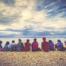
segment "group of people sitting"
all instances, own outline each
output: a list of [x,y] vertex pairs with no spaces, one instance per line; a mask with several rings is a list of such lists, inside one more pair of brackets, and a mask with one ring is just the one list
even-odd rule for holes
[[[24,44],[21,39],[18,39],[18,41],[17,45],[13,39],[10,45],[9,41],[8,40],[3,48],[2,45],[2,41],[0,41],[0,51],[45,51],[45,52],[57,50],[62,51],[66,50],[66,48],[64,48],[63,43],[62,44],[61,40],[57,40],[57,43],[55,45],[54,42],[51,40],[47,41],[45,37],[41,39],[43,39],[43,40],[41,44],[41,48],[39,48],[39,44],[36,38],[33,40],[32,44],[31,44],[29,39],[28,38]],[[65,43],[66,45],[66,42]]]

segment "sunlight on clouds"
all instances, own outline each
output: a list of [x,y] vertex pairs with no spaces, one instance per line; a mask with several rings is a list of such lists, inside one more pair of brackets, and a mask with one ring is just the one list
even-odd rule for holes
[[[58,16],[58,19],[50,20],[52,19],[45,19],[41,22],[37,23],[36,28],[35,26],[33,30],[35,31],[39,31],[37,32],[41,31],[40,32],[45,30],[46,31],[51,31],[49,30],[55,31],[64,31],[62,30],[61,29],[66,27],[65,24],[66,26],[66,21],[65,23],[66,19],[60,18]],[[50,28],[54,28],[52,29],[46,29],[46,27]],[[38,28],[39,28],[39,29],[38,30]],[[54,29],[55,30],[53,30],[53,29]]]
[[0,30],[6,30],[9,26],[0,25]]
[[22,14],[22,19],[24,20],[28,20],[32,18],[32,13],[29,9],[28,12],[26,9]]
[[45,23],[43,22],[47,19],[47,15],[46,12],[42,11],[39,12],[35,11],[33,15],[33,21],[37,22],[38,23]]
[[[6,16],[11,16],[15,14],[19,15],[22,11],[23,10],[25,10],[28,6],[28,2],[32,4],[30,1],[32,0],[29,1],[25,0],[16,0],[15,5],[13,7],[9,6],[6,6],[4,3],[0,2],[0,11]],[[30,5],[29,4],[29,6],[30,6]]]
[[[27,2],[28,6],[28,7],[22,10],[21,11],[19,15],[20,16],[19,20],[15,23],[11,24],[11,28],[14,27],[16,29],[23,29],[24,27],[34,24],[32,22],[32,18],[36,15],[33,16],[34,12],[34,9],[33,9],[35,5],[35,1],[33,0],[34,1],[30,0],[29,1],[29,5]],[[27,22],[30,20],[31,22]],[[26,1],[27,0],[25,0],[25,1]]]
[[[66,19],[64,19],[59,16],[51,18],[47,17],[48,16],[46,11],[45,10],[37,11],[35,10],[36,4],[36,0],[16,0],[15,5],[11,7],[10,6],[6,6],[4,3],[0,3],[0,10],[3,15],[5,15],[3,16],[0,16],[0,18],[1,18],[5,16],[10,16],[16,15],[17,17],[18,15],[18,18],[16,22],[12,22],[11,24],[6,26],[5,24],[5,26],[0,24],[0,30],[13,29],[24,29],[26,27],[30,27],[30,25],[33,29],[31,30],[41,32],[46,30],[49,31],[53,29],[46,29],[46,27],[55,29],[52,31],[62,31],[64,30],[60,30],[58,29],[65,28],[66,26],[66,21],[65,23]],[[10,34],[11,33],[12,35],[12,32],[6,32],[6,34]],[[18,34],[16,33],[14,32],[14,34]]]
[[11,11],[11,8],[13,10],[13,8],[12,7],[8,7],[8,5],[6,8],[5,4],[1,3],[0,4],[0,10],[4,16],[9,16],[14,14],[15,12],[15,11]]

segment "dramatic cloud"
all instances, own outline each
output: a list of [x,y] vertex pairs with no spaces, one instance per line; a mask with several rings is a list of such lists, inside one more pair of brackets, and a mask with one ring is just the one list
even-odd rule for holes
[[31,37],[30,36],[34,37],[37,36],[52,35],[65,35],[66,31],[66,18],[65,20],[66,16],[66,1],[64,0],[0,0],[0,31],[1,29],[0,34],[1,35],[3,36],[4,35],[8,36],[6,35],[11,36],[18,36],[16,37],[21,36],[27,36]]
[[48,13],[48,14],[50,17],[55,16],[56,16],[61,13],[64,13],[60,16],[65,16],[66,12],[66,0],[38,0],[40,1],[37,0],[37,5],[36,9],[40,11],[41,10],[45,9]]
[[0,2],[2,2],[8,6],[13,6],[15,4],[15,0],[0,0]]

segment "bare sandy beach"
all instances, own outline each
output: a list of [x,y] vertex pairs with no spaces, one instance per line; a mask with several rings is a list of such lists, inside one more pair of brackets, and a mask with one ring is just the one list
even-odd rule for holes
[[66,66],[66,52],[55,51],[53,52],[0,52],[0,66]]

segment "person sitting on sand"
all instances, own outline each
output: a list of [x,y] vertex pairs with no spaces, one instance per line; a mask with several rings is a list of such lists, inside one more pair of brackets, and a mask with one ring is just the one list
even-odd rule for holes
[[11,51],[17,51],[16,44],[14,40],[12,40],[11,47]]
[[49,40],[49,45],[50,51],[54,51],[54,44],[52,40]]
[[10,44],[9,41],[7,41],[4,47],[4,51],[9,51],[10,50],[9,45]]
[[66,41],[64,41],[64,50],[66,50]]
[[24,50],[24,46],[22,40],[20,39],[18,39],[17,47],[17,51],[23,51]]
[[32,51],[38,51],[39,50],[38,45],[37,39],[34,39],[34,40],[32,44]]
[[57,50],[62,51],[63,51],[63,42],[62,44],[61,40],[57,40]]
[[30,51],[30,46],[31,44],[28,38],[26,42],[25,41],[25,46],[24,47],[25,51]]
[[48,52],[49,50],[49,44],[46,40],[46,38],[43,38],[43,41],[41,45],[43,51]]
[[2,41],[0,39],[0,51],[2,51],[3,50],[2,45]]

